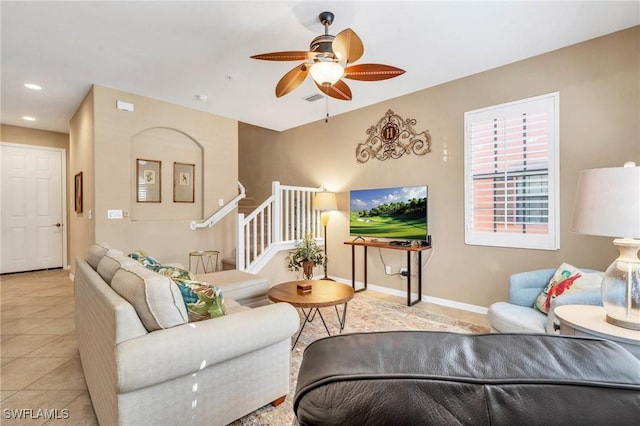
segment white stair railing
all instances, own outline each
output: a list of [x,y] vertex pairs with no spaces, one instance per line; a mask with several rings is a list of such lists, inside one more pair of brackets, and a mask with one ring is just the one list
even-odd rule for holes
[[217,211],[207,219],[203,221],[192,221],[190,225],[191,229],[194,230],[207,227],[210,227],[214,225],[228,214],[232,212],[237,206],[240,200],[244,199],[246,196],[245,187],[238,181],[239,195],[237,196],[219,210]]
[[314,211],[312,207],[313,197],[316,192],[322,191],[322,188],[314,188],[282,185],[277,181],[272,183],[272,195],[267,199],[251,213],[246,216],[242,213],[238,214],[238,227],[236,261],[236,269],[252,272],[257,271],[263,267],[278,251],[292,248],[295,243],[310,232],[315,239],[321,239],[321,231],[320,212]]

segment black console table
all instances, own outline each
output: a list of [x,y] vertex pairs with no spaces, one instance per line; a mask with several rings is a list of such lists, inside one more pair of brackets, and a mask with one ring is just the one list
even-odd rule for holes
[[[367,289],[367,248],[370,247],[385,249],[400,250],[406,251],[407,255],[407,306],[413,306],[421,300],[422,292],[422,252],[431,248],[431,245],[409,246],[411,245],[393,245],[388,242],[359,240],[357,241],[345,241],[344,244],[351,246],[352,254],[352,286],[355,292],[363,291]],[[356,290],[355,285],[355,249],[358,245],[364,248],[364,287],[360,289]],[[418,256],[418,299],[411,301],[411,252],[417,252]]]

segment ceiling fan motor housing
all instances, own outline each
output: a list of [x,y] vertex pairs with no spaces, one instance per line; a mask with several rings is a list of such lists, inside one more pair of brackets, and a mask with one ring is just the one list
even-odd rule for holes
[[332,48],[332,44],[335,36],[331,35],[320,35],[312,40],[310,44],[310,51],[314,53],[318,53],[322,57],[334,59],[335,55]]

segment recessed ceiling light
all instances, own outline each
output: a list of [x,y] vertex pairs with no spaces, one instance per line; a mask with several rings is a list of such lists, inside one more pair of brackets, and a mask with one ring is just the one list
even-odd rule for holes
[[32,90],[41,90],[42,88],[42,87],[36,84],[32,83],[25,83],[24,86],[25,87]]
[[36,121],[36,118],[31,116],[23,116],[22,119],[28,121]]

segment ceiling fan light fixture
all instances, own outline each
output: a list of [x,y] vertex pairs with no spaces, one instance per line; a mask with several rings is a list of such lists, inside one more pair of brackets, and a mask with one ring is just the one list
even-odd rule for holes
[[383,80],[399,76],[406,71],[389,65],[379,64],[353,64],[364,54],[364,47],[362,41],[356,33],[349,28],[343,30],[335,36],[328,33],[328,27],[333,23],[334,15],[330,12],[324,12],[319,15],[320,22],[325,26],[324,35],[317,36],[311,42],[309,51],[284,51],[261,54],[250,56],[254,59],[277,61],[302,61],[302,63],[289,71],[278,81],[275,90],[275,95],[279,98],[291,92],[301,85],[309,74],[320,91],[326,95],[333,98],[347,101],[352,99],[351,90],[342,78],[366,81],[372,81]]
[[316,83],[323,86],[331,86],[337,82],[344,75],[344,69],[342,65],[336,62],[330,61],[320,61],[312,65],[309,72]]

